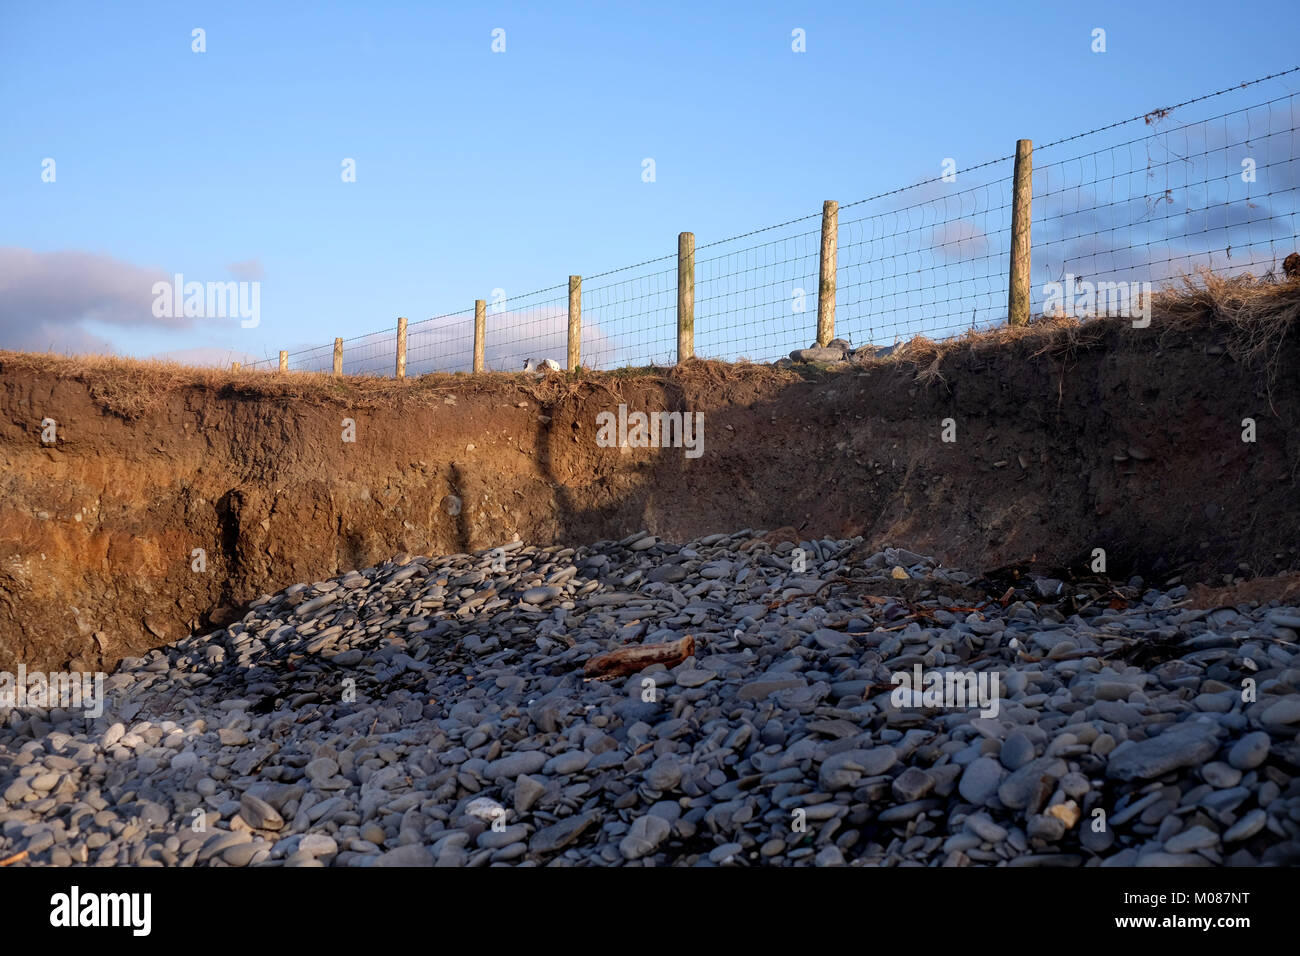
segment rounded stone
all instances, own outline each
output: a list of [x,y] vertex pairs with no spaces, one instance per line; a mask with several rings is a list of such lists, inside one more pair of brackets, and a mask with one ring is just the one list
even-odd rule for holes
[[998,762],[990,757],[984,756],[972,761],[967,767],[958,785],[958,791],[962,798],[968,802],[980,806],[984,805],[996,794],[1005,772]]
[[1227,760],[1230,765],[1238,770],[1247,771],[1259,766],[1266,760],[1270,752],[1271,742],[1270,736],[1266,732],[1258,731],[1244,736],[1234,743],[1229,751]]

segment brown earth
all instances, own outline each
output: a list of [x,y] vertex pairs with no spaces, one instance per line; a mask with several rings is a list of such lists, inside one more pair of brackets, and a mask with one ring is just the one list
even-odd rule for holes
[[1235,579],[1234,583],[1217,586],[1200,582],[1190,589],[1187,601],[1188,606],[1193,608],[1210,609],[1235,606],[1239,604],[1265,604],[1273,600],[1288,605],[1300,604],[1300,573],[1286,572],[1279,575],[1269,575],[1247,580]]
[[[89,362],[0,351],[0,670],[105,666],[191,631],[227,622],[257,595],[374,564],[398,552],[437,553],[482,549],[514,539],[573,544],[622,536],[643,527],[671,540],[754,527],[810,537],[864,535],[868,546],[900,545],[976,571],[1030,558],[1043,566],[1077,567],[1103,547],[1111,574],[1224,584],[1223,574],[1249,577],[1297,568],[1297,467],[1300,463],[1296,378],[1300,351],[1292,336],[1270,344],[1269,375],[1234,344],[1239,328],[1209,317],[1139,330],[1115,319],[946,346],[938,353],[926,342],[893,358],[841,371],[691,362],[680,368],[571,376],[429,376],[410,382],[201,370],[118,361]],[[704,411],[704,455],[688,460],[681,449],[598,448],[595,416],[622,403],[639,410]],[[464,500],[459,515],[448,514],[441,502],[450,493]],[[57,442],[40,440],[45,418],[57,421]],[[343,442],[343,418],[355,419],[356,442]],[[1256,420],[1257,441],[1241,440],[1246,417]],[[206,572],[191,570],[197,548],[206,550]],[[956,442],[940,441],[948,418],[956,427]]]

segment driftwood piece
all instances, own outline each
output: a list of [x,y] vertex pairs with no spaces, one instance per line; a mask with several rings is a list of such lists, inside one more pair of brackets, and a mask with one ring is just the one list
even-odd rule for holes
[[584,674],[587,679],[606,681],[637,672],[653,664],[661,663],[668,667],[675,666],[695,654],[695,644],[693,636],[688,635],[679,640],[665,643],[627,646],[589,658],[584,667]]

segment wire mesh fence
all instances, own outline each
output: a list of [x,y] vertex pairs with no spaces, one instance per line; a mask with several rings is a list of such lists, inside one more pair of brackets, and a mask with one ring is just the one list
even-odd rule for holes
[[[519,371],[530,358],[552,357],[562,361],[566,351],[568,298],[567,286],[557,286],[524,295],[487,302],[485,320],[485,369],[493,371]],[[470,369],[468,363],[461,367],[446,370],[463,371]]]
[[855,204],[854,217],[840,223],[841,247],[838,288],[844,320],[836,324],[851,344],[889,345],[919,335],[942,337],[968,328],[988,326],[1007,319],[1007,271],[1010,248],[1012,205],[1011,188],[1012,156],[957,176],[956,183],[932,182],[895,195]]
[[[1218,272],[1279,272],[1282,259],[1297,248],[1300,171],[1296,148],[1300,93],[1263,97],[1259,85],[1300,71],[1299,67],[1034,148],[1031,220],[1030,313],[1039,314],[1102,284],[1161,284],[1206,267]],[[770,361],[814,343],[822,280],[834,275],[834,334],[854,346],[887,346],[919,335],[942,338],[1006,322],[1014,205],[1013,154],[958,171],[950,161],[931,179],[841,206],[833,236],[834,268],[822,276],[823,228],[818,213],[699,246],[692,258],[694,353],[711,359]],[[581,365],[595,369],[672,363],[678,359],[679,257],[669,255],[584,279],[581,296]],[[568,287],[561,285],[487,305],[485,369],[517,372],[528,359],[565,359],[569,324]],[[473,369],[474,309],[412,323],[408,330],[408,375]],[[396,332],[390,329],[344,342],[343,371],[348,374],[393,374]],[[332,367],[332,345],[292,353],[290,369],[325,371]],[[275,358],[253,366],[276,368]]]
[[[676,327],[677,269],[675,256],[666,256],[641,265],[585,280],[582,296],[582,331],[581,354],[586,367],[605,369],[627,366],[672,365],[676,355]],[[565,349],[561,348],[554,355],[562,358]]]
[[734,239],[699,247],[696,260],[696,332],[697,354],[709,357],[747,358],[759,362],[808,345],[815,328],[819,293],[820,213],[779,227],[761,242],[738,248]]
[[1035,289],[1054,282],[1107,280],[1159,284],[1204,267],[1222,273],[1280,271],[1280,262],[1297,247],[1297,188],[1300,184],[1300,161],[1295,150],[1300,103],[1295,93],[1191,122],[1172,124],[1168,116],[1151,115],[1149,134],[1083,151],[1038,167],[1035,172],[1034,227]]

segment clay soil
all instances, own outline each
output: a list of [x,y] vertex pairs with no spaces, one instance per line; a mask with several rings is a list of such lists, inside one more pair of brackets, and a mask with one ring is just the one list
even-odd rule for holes
[[[799,538],[864,536],[864,547],[903,546],[975,571],[1022,561],[1046,570],[1083,569],[1102,547],[1111,577],[1202,583],[1201,600],[1231,602],[1237,593],[1210,590],[1300,568],[1296,534],[1300,349],[1293,335],[1271,335],[1264,351],[1207,303],[1145,329],[1108,319],[946,344],[914,343],[892,359],[838,368],[796,368],[694,361],[675,368],[550,375],[429,376],[408,382],[301,374],[229,373],[115,360],[88,361],[0,351],[0,669],[110,666],[122,657],[233,619],[257,595],[374,564],[395,554],[475,551],[508,541],[578,544],[646,529],[672,540],[751,527]],[[603,448],[596,443],[596,416],[623,403],[631,410],[704,412],[704,453],[693,460],[678,449]],[[57,422],[57,440],[42,442],[44,419]],[[1255,420],[1255,442],[1242,441],[1245,418]],[[1278,300],[1294,314],[1300,287]],[[343,441],[346,418],[355,422],[355,442]],[[194,571],[196,548],[206,554],[206,570]],[[1245,600],[1277,597],[1268,587]]]

